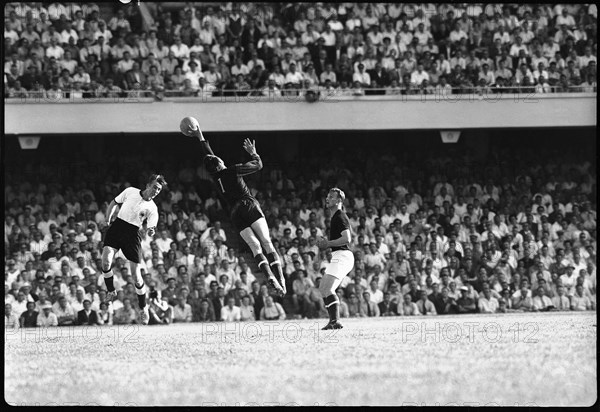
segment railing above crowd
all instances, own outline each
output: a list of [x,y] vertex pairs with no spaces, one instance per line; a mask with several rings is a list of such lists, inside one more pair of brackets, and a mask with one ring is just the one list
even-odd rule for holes
[[141,90],[124,90],[116,92],[89,91],[72,89],[68,90],[30,91],[24,90],[5,97],[5,103],[48,103],[64,101],[77,102],[95,101],[104,102],[116,99],[125,99],[132,102],[139,101],[162,101],[171,99],[186,98],[198,99],[204,101],[255,101],[259,100],[282,101],[295,101],[304,100],[308,102],[313,102],[336,98],[353,100],[367,97],[371,100],[379,98],[383,100],[396,100],[419,99],[423,97],[457,99],[449,96],[465,96],[520,95],[526,95],[538,97],[550,97],[554,94],[575,93],[596,94],[597,86],[550,86],[541,90],[535,87],[486,87],[482,88],[472,87],[467,87],[440,89],[432,88],[428,89],[418,88],[371,88],[325,89],[321,90],[308,88],[294,89],[260,89],[209,91],[197,90],[167,90],[163,91]]

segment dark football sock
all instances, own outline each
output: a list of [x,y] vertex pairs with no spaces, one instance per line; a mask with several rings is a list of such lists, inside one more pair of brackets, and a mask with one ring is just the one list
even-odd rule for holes
[[137,284],[135,286],[137,295],[139,308],[142,309],[146,306],[146,295],[144,285],[142,284],[141,288],[140,286],[139,288]]
[[268,253],[267,256],[268,261],[271,268],[275,268],[279,277],[284,279],[283,273],[279,256],[276,252],[272,252],[274,253]]
[[272,272],[270,269],[267,259],[264,254],[260,253],[253,257],[257,260],[256,261],[258,266],[261,270],[265,276],[265,279],[268,279],[271,275],[272,277]]
[[334,322],[338,320],[339,318],[339,299],[337,295],[335,293],[324,298],[323,299],[329,315],[330,321],[330,322]]
[[111,270],[104,272],[103,270],[104,276],[104,281],[108,291],[111,292],[115,290],[113,279],[113,276],[107,276],[107,274],[111,272]]

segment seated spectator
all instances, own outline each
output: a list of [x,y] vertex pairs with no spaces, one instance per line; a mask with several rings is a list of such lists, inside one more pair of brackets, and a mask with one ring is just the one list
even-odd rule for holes
[[363,312],[363,308],[360,301],[355,293],[351,293],[349,296],[348,309],[349,317],[364,317],[367,315]]
[[227,299],[227,305],[221,309],[221,320],[225,322],[237,322],[242,320],[242,315],[241,310],[239,306],[235,306],[235,300],[234,296]]
[[113,323],[113,312],[109,309],[109,305],[105,302],[103,302],[99,304],[98,317],[99,324],[104,325],[112,325]]
[[585,81],[580,85],[580,89],[582,92],[589,93],[596,93],[597,91],[597,84],[595,75],[592,74],[588,74]]
[[114,84],[114,82],[112,78],[107,78],[104,86],[100,86],[98,91],[99,92],[97,93],[102,95],[102,97],[109,98],[118,98],[120,97],[122,93],[122,89],[118,86]]
[[150,67],[149,73],[146,79],[147,84],[152,84],[154,83],[153,89],[157,89],[164,88],[165,83],[164,80],[163,76],[159,73],[158,66],[154,65]]
[[260,314],[260,320],[283,320],[286,318],[286,314],[282,306],[278,303],[273,301],[273,299],[271,296],[267,296],[264,301],[265,306],[261,309]]
[[188,323],[192,321],[192,308],[190,304],[186,302],[186,299],[182,296],[177,297],[177,304],[173,308],[173,316],[172,321],[175,323],[182,323],[180,322]]
[[[21,314],[18,320],[20,327],[36,327],[38,318],[39,312],[35,310],[36,306],[35,302],[27,302],[27,310]],[[5,317],[8,315],[10,318],[11,309],[5,309]],[[9,321],[5,321],[5,328],[10,328]],[[6,306],[10,306],[8,303]]]
[[90,85],[91,81],[90,75],[86,72],[85,71],[83,67],[79,66],[78,68],[77,66],[76,72],[73,76],[73,82],[80,83],[83,89],[88,89]]
[[212,63],[208,65],[208,70],[204,72],[204,77],[207,83],[216,88],[218,88],[222,83],[222,77],[221,73],[217,71],[217,67],[216,64]]
[[571,297],[571,310],[576,311],[595,310],[595,305],[591,301],[589,297],[584,294],[584,289],[582,285],[577,285],[575,289],[575,293]]
[[475,300],[469,296],[468,291],[469,293],[469,288],[466,286],[462,286],[460,289],[460,298],[456,299],[457,309],[458,313],[475,313],[477,308],[476,305]]
[[489,283],[485,282],[483,288],[483,296],[480,295],[477,304],[478,309],[479,313],[496,313],[499,308],[499,303],[497,299],[492,294],[492,290],[490,287]]
[[82,84],[79,82],[73,82],[73,87],[71,91],[70,90],[69,98],[72,99],[82,99],[84,96],[84,91],[82,88]]
[[240,309],[240,321],[255,321],[256,317],[252,303],[249,295],[245,295],[242,299]]
[[128,298],[124,298],[122,302],[123,306],[115,311],[113,317],[113,324],[118,325],[132,324],[136,324],[139,322],[137,321],[138,317],[136,311],[131,304],[131,300]]
[[57,315],[58,326],[70,326],[76,324],[76,313],[70,303],[68,303],[65,296],[61,296],[56,303],[52,306],[53,312]]
[[126,72],[126,83],[129,89],[133,89],[137,86],[142,89],[144,89],[147,87],[148,83],[146,74],[140,71],[140,64],[134,61],[130,70]]
[[406,316],[412,316],[419,315],[421,314],[416,304],[412,301],[412,296],[408,293],[407,292],[404,296],[404,300],[402,306],[402,313]]
[[553,92],[551,87],[546,80],[544,76],[539,76],[537,83],[535,87],[535,92],[541,94],[545,93],[549,93]]
[[185,73],[185,80],[189,80],[190,87],[195,91],[199,90],[200,86],[199,79],[204,77],[204,75],[198,68],[198,64],[194,61],[190,61],[189,66],[190,70]]
[[512,296],[512,309],[523,311],[529,311],[533,310],[533,301],[532,294],[528,287],[528,284],[526,280],[522,281],[520,289],[515,292]]
[[[126,43],[124,37],[118,37],[116,44],[112,47],[110,51],[110,55],[113,61],[117,61],[124,60],[127,53],[131,59],[131,57],[133,52],[131,47]],[[130,67],[128,69],[123,71],[127,71]],[[109,40],[105,38],[105,40]]]
[[5,97],[12,98],[17,98],[24,99],[28,97],[28,91],[23,87],[22,86],[20,81],[16,80],[11,87],[9,87],[8,91],[8,95]]
[[420,297],[416,303],[417,308],[419,313],[423,315],[437,315],[437,312],[435,306],[432,301],[428,299],[427,290],[421,288],[420,293]]
[[123,58],[118,61],[117,66],[118,72],[124,75],[128,72],[133,68],[134,64],[138,64],[131,58],[131,54],[128,50],[123,53]]
[[[285,75],[285,80],[286,88],[289,84],[292,88],[299,89],[303,81],[304,77],[300,72],[296,71],[296,65],[293,61],[289,66],[289,72]],[[232,72],[233,75],[233,69]]]
[[354,84],[358,83],[358,85],[362,88],[366,88],[370,87],[371,83],[371,79],[369,74],[365,70],[365,65],[361,63],[356,67],[358,67],[358,71],[353,74],[353,76],[352,80]]
[[91,301],[86,298],[83,302],[83,309],[78,312],[77,317],[77,325],[99,325],[104,323],[99,319],[97,312],[91,309]]
[[108,22],[107,27],[113,32],[117,32],[121,34],[126,33],[124,34],[131,32],[131,26],[129,22],[126,17],[123,9],[118,9],[116,16],[113,16]]
[[37,327],[44,327],[59,326],[58,318],[56,314],[52,312],[52,305],[49,303],[45,303],[42,307],[42,313],[38,314],[36,324]]
[[371,300],[371,296],[370,292],[366,291],[363,294],[363,299],[361,303],[362,308],[362,312],[366,314],[367,317],[376,317],[380,316],[379,308],[377,304]]

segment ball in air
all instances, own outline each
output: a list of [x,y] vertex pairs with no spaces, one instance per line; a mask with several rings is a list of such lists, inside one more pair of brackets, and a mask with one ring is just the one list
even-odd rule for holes
[[197,120],[193,117],[186,117],[181,120],[180,125],[180,130],[184,135],[188,136],[192,136],[189,131],[191,125],[192,129],[199,128],[199,124]]

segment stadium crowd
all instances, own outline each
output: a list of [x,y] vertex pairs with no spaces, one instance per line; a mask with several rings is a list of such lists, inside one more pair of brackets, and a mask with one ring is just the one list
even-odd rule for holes
[[[596,309],[596,179],[594,159],[576,144],[568,150],[513,148],[495,148],[484,160],[467,153],[426,149],[400,154],[365,149],[315,153],[310,157],[283,165],[267,164],[261,172],[247,177],[250,186],[262,205],[287,276],[288,293],[282,298],[272,295],[257,270],[236,247],[241,244],[202,166],[165,159],[165,173],[169,186],[156,198],[160,213],[156,236],[143,240],[144,273],[151,305],[151,325],[175,322],[242,321],[327,317],[318,285],[331,253],[317,249],[315,240],[328,233],[328,211],[322,207],[328,188],[338,186],[346,192],[346,207],[354,235],[352,246],[356,265],[338,289],[342,317],[400,316],[559,310],[576,312]],[[114,158],[93,166],[83,158],[66,170],[67,161],[55,168],[22,161],[7,163],[5,195],[5,327],[92,324],[126,324],[138,322],[136,291],[123,255],[116,259],[114,271],[118,298],[110,304],[103,303],[106,295],[100,257],[108,203],[126,186],[137,185],[148,175],[144,161],[151,155],[148,148],[139,154],[118,159],[130,168],[117,168]],[[30,177],[43,174],[45,184]]]
[[211,3],[205,6],[189,2],[183,7],[174,9],[166,3],[135,4],[101,7],[94,3],[70,3],[27,2],[5,4],[5,37],[4,94],[7,98],[65,99],[155,96],[159,100],[167,96],[219,96],[325,94],[356,96],[375,94],[404,94],[596,92],[597,38],[597,8],[595,4],[474,4],[318,3]]

